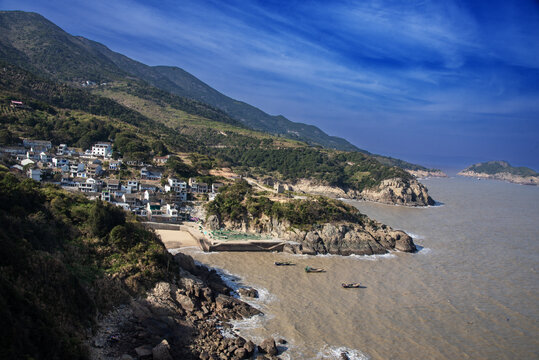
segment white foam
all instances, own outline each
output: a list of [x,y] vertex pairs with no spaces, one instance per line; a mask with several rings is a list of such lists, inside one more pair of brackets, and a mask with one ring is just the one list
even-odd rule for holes
[[239,297],[239,295],[237,295],[237,290],[242,287],[238,284],[239,279],[241,281],[241,277],[237,275],[231,273],[224,269],[219,268],[214,266],[212,266],[212,267],[221,278],[225,284],[235,292],[235,297]]
[[365,360],[369,359],[367,356],[358,350],[346,348],[347,347],[340,347],[330,346],[326,345],[320,350],[315,359],[333,359],[338,360],[342,359],[341,354],[344,353],[347,355],[350,360]]
[[424,255],[428,254],[432,252],[432,249],[424,247],[422,247],[418,245],[416,246],[419,248],[417,253],[423,255]]
[[397,257],[394,252],[390,252],[385,254],[363,255],[359,255],[353,254],[346,256],[347,255],[331,254],[320,254],[316,255],[298,254],[290,254],[294,257],[311,258],[318,258],[322,257],[329,258],[337,258],[342,259],[349,258],[353,259],[360,260],[376,261],[380,259],[389,259]]
[[415,234],[411,232],[405,231],[407,234],[415,240],[419,239],[423,239],[426,238],[422,235]]
[[385,254],[365,255],[355,255],[355,254],[348,256],[351,258],[357,259],[358,260],[377,261],[381,259],[390,259],[398,257],[392,252],[390,252]]
[[267,319],[264,315],[260,314],[261,315],[256,315],[249,318],[237,320],[232,320],[228,322],[232,327],[233,330],[226,330],[233,333],[241,333],[242,336],[247,335],[249,339],[256,343],[259,343],[265,339],[261,336],[252,335],[255,331],[264,328],[264,324]]

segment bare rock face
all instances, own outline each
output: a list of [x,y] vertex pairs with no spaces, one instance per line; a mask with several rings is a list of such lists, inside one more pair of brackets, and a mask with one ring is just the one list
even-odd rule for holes
[[206,221],[205,226],[211,230],[216,230],[220,229],[220,219],[215,215],[209,215]]
[[[283,248],[284,253],[315,255],[319,254],[350,255],[365,255],[384,254],[392,250],[407,252],[415,252],[416,248],[411,237],[402,231],[393,229],[376,221],[366,218],[363,224],[359,224],[347,222],[335,223],[327,223],[320,227],[307,231],[296,229],[287,221],[280,221],[275,218],[262,217],[256,221],[256,228],[254,232],[248,225],[242,224],[241,228],[253,232],[270,234],[274,237],[289,241]],[[227,228],[238,229],[238,224],[226,223]]]
[[312,181],[304,179],[299,181],[295,185],[296,190],[312,194],[334,197],[335,198],[343,198],[365,200],[395,205],[414,206],[423,206],[434,205],[434,200],[428,194],[427,188],[415,179],[408,179],[394,178],[384,180],[376,187],[360,191],[319,184]]
[[426,187],[414,179],[405,181],[399,178],[383,180],[377,187],[363,190],[359,195],[360,198],[364,200],[372,201],[389,204],[393,204],[411,206],[425,206],[434,205],[434,201],[428,194]]
[[270,355],[276,355],[278,351],[277,348],[276,344],[273,338],[268,338],[264,340],[261,343],[258,348],[260,352],[266,353]]
[[521,176],[512,174],[507,172],[503,172],[494,174],[489,174],[478,172],[466,170],[462,170],[456,175],[462,176],[478,178],[483,179],[492,179],[505,181],[518,184],[527,185],[539,185],[539,176]]
[[239,294],[243,297],[258,298],[258,292],[256,289],[249,287],[245,288],[240,288],[238,291]]

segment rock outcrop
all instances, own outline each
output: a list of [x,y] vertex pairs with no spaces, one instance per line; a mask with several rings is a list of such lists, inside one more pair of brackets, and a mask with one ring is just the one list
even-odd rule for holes
[[384,254],[392,250],[407,252],[415,252],[416,248],[411,237],[402,231],[393,229],[383,224],[365,217],[362,225],[348,222],[330,223],[304,230],[292,227],[289,222],[263,216],[255,221],[229,222],[220,225],[226,228],[256,233],[264,233],[289,242],[284,248],[285,252],[314,255],[318,254],[353,255],[363,255]]
[[405,171],[417,178],[419,179],[423,178],[440,177],[447,177],[447,174],[440,170],[415,170],[405,169]]
[[[213,270],[195,264],[190,256],[179,253],[174,257],[180,268],[179,278],[174,282],[159,282],[143,297],[132,299],[130,303],[119,306],[100,319],[95,333],[88,341],[91,359],[150,359],[159,360],[182,359],[247,359],[253,357],[257,345],[234,334],[224,336],[221,329],[230,327],[227,322],[232,319],[243,319],[262,313],[248,304],[230,295],[232,290],[225,285],[219,275]],[[260,347],[266,350],[266,357],[276,360],[277,348],[271,346],[272,339],[261,343]]]
[[504,172],[493,174],[489,174],[472,171],[463,170],[456,175],[462,176],[478,178],[483,179],[492,179],[505,181],[518,184],[525,185],[534,185],[539,186],[539,176],[521,176],[508,173]]
[[425,206],[434,205],[434,201],[428,194],[427,188],[416,180],[410,180],[404,181],[398,177],[394,179],[383,180],[380,185],[370,189],[363,190],[360,194],[360,198],[364,200],[372,201],[389,204],[412,206]]
[[532,169],[527,167],[515,167],[504,161],[489,161],[486,162],[474,164],[459,172],[457,175],[485,179],[492,179],[501,180],[513,183],[525,185],[539,185],[539,173]]
[[349,189],[344,189],[337,187],[320,184],[304,179],[294,184],[294,189],[306,193],[341,198],[372,201],[388,204],[411,206],[425,206],[434,205],[434,200],[428,195],[428,191],[425,186],[415,179],[408,179],[394,178],[383,180],[378,186],[360,191]]

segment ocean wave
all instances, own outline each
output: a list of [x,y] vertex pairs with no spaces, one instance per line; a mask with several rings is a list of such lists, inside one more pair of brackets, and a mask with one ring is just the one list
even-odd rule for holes
[[432,249],[421,246],[416,244],[417,252],[417,254],[425,255],[431,253],[432,251]]
[[364,255],[351,255],[348,257],[353,258],[358,260],[377,261],[380,259],[390,259],[398,257],[392,252],[390,252],[385,254]]
[[230,334],[240,335],[246,337],[255,343],[259,343],[263,341],[265,337],[261,336],[253,335],[253,333],[257,330],[264,328],[267,317],[261,314],[260,315],[256,315],[249,318],[236,320],[230,320],[228,323],[233,327],[222,331],[226,331],[229,335]]
[[[224,269],[213,266],[212,267],[221,278],[226,285],[233,290],[233,296],[236,298],[241,298],[241,300],[258,309],[262,310],[265,305],[276,300],[277,299],[275,295],[271,293],[265,288],[254,285],[247,284],[243,283],[243,279],[238,275],[232,273]],[[251,288],[255,289],[258,293],[258,298],[242,297],[239,293],[240,288]],[[201,262],[195,261],[196,264],[203,265]]]
[[339,360],[343,358],[341,354],[345,354],[351,360],[365,360],[369,359],[367,356],[358,350],[352,349],[345,347],[340,347],[330,346],[326,345],[320,350],[315,359],[332,359]]
[[426,238],[422,235],[420,235],[410,232],[409,232],[405,230],[405,232],[415,240],[419,240],[424,239]]
[[390,252],[385,254],[361,255],[354,254],[346,256],[347,255],[331,254],[320,254],[316,255],[298,254],[290,254],[289,256],[309,259],[322,258],[337,258],[342,259],[348,258],[358,260],[376,261],[380,259],[389,259],[397,257],[394,252]]

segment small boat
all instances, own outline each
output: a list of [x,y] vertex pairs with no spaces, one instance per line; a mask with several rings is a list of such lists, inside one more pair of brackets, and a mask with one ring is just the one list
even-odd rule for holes
[[305,272],[310,273],[318,273],[325,272],[325,270],[321,268],[315,268],[308,266],[305,267]]
[[277,266],[288,266],[295,265],[294,263],[290,262],[286,261],[288,262],[275,262],[273,263]]
[[341,284],[343,288],[358,288],[360,287],[360,283],[343,283]]

